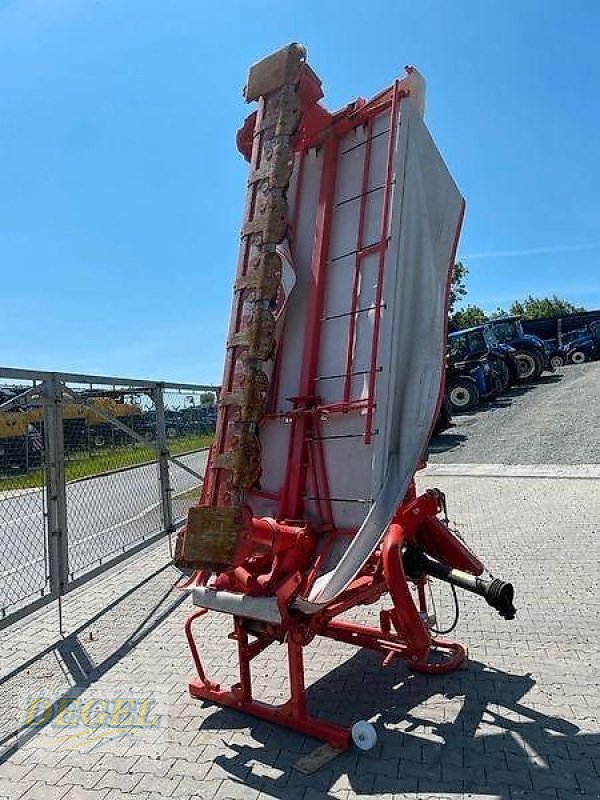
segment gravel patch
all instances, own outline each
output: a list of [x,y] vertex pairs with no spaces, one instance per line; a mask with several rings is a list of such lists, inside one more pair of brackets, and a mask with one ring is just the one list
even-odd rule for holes
[[432,440],[430,451],[430,464],[465,464],[593,464],[600,463],[600,361],[579,365],[569,365],[552,375],[544,375],[534,384],[513,387],[502,396],[470,413],[455,416],[452,427]]

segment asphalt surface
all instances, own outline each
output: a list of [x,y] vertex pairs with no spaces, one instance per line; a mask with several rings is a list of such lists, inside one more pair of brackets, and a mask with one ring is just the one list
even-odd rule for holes
[[[67,519],[69,535],[69,572],[73,578],[115,556],[134,544],[161,531],[160,493],[157,466],[152,463],[67,484]],[[0,492],[0,609],[14,610],[23,599],[29,601],[47,590],[47,565],[43,491],[39,489]],[[180,497],[200,484],[198,480],[181,468],[171,466],[171,482],[176,515],[185,509]],[[205,451],[179,458],[192,468],[203,474],[206,456]]]
[[600,420],[598,400],[600,393],[600,361],[579,365],[570,365],[553,374],[545,374],[536,383],[514,387],[504,395],[472,412],[454,416],[452,427],[431,441],[430,460],[432,464],[539,464],[576,465],[600,463]]

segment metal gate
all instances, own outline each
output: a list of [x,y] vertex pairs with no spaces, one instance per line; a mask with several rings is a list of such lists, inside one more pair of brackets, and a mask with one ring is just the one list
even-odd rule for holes
[[216,387],[143,381],[85,375],[37,372],[1,368],[0,381],[0,627],[5,626],[163,536],[172,533],[186,517],[188,507],[198,499],[204,470],[205,452],[214,432]]

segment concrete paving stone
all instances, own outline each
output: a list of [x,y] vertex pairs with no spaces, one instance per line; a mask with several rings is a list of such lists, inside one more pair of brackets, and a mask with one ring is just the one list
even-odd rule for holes
[[176,758],[168,771],[169,777],[188,777],[192,780],[196,781],[204,780],[213,762],[204,760],[198,761],[192,761],[181,758]]
[[135,756],[140,757],[151,757],[155,759],[161,756],[167,749],[167,743],[162,743],[150,744],[137,740],[135,740],[122,749],[116,748],[111,748],[105,752],[120,756],[131,757]]
[[109,791],[108,789],[102,789],[98,790],[94,789],[88,789],[78,786],[72,786],[68,792],[64,796],[61,800],[105,800],[106,797]]
[[370,772],[376,776],[381,775],[393,778],[397,778],[401,764],[397,758],[389,758],[385,759],[373,759],[366,763],[361,763],[361,771]]
[[273,800],[274,797],[280,797],[285,798],[285,800],[305,800],[305,788],[302,786],[286,786],[281,793],[277,792],[275,793],[269,790],[261,790],[258,796],[257,800]]
[[167,797],[171,797],[182,780],[180,777],[161,777],[146,773],[142,777],[135,789],[139,792],[157,792]]
[[260,790],[237,781],[228,780],[221,783],[213,796],[216,800],[256,800],[260,794]]
[[93,786],[97,789],[118,789],[123,792],[129,793],[133,793],[136,787],[141,781],[142,775],[138,773],[122,773],[110,770],[102,775]]
[[8,781],[21,781],[36,768],[33,763],[14,764],[9,762],[0,763],[0,779],[4,779]]
[[523,769],[515,770],[510,771],[506,770],[486,767],[485,772],[487,783],[491,786],[495,786],[499,784],[507,785],[516,789],[529,790],[533,788],[533,781],[530,769]]
[[347,790],[339,790],[330,788],[328,791],[328,795],[338,800],[347,800],[352,794]]
[[368,794],[372,793],[375,780],[375,774],[363,772],[359,767],[356,771],[340,770],[338,774],[334,774],[334,779],[330,787],[336,790],[346,790],[352,793]]
[[55,782],[57,785],[78,786],[88,789],[94,788],[100,779],[106,774],[106,770],[102,769],[98,769],[88,770],[77,766],[71,768],[59,778],[57,778]]
[[137,757],[132,766],[131,771],[137,774],[141,773],[145,773],[161,777],[166,776],[173,766],[175,762],[174,758],[153,757],[145,755]]
[[185,745],[169,742],[166,746],[162,757],[166,760],[174,760],[180,758],[185,759],[192,762],[199,754],[197,749],[191,745]]
[[56,767],[37,765],[35,768],[35,772],[30,774],[34,775],[36,782],[44,782],[53,785],[60,782],[63,777],[70,771],[71,767],[64,764],[64,761],[60,761]]
[[189,796],[212,798],[216,797],[217,792],[224,781],[215,780],[197,779],[191,776],[184,776],[175,789],[173,795],[177,800]]
[[575,760],[552,754],[548,758],[550,767],[553,771],[557,771],[563,774],[572,774],[576,776],[585,775],[598,776],[598,772],[593,759],[589,757],[585,757]]
[[0,778],[0,798],[8,798],[11,800],[16,800],[28,791],[33,785],[35,781],[18,780],[14,780],[10,778]]
[[105,796],[104,800],[148,800],[150,796],[149,793],[136,794],[122,792],[117,789],[111,789],[107,795]]
[[317,791],[326,792],[333,782],[334,778],[334,772],[326,768],[310,775],[305,775],[295,770],[288,775],[287,784],[291,786],[302,785],[306,788],[312,788]]
[[36,765],[55,769],[59,767],[79,766],[85,769],[90,768],[98,761],[99,754],[90,754],[89,758],[80,752],[76,754],[76,761],[72,762],[70,759],[73,755],[73,751],[63,751],[59,750],[53,751],[44,748],[28,747],[26,751],[27,753],[27,760]]
[[581,794],[595,794],[600,798],[600,776],[588,774],[576,774],[576,790]]
[[99,758],[89,768],[93,767],[98,770],[113,771],[121,774],[125,774],[131,772],[135,764],[141,758],[138,756],[130,756],[110,754],[98,754]]
[[[578,781],[572,771],[565,774],[548,769],[533,771],[532,773],[533,789],[540,790],[547,788],[559,789],[576,791],[579,785]],[[598,788],[598,783],[596,780],[595,784]]]
[[62,800],[71,787],[67,786],[53,786],[43,782],[36,782],[30,789],[23,794],[19,800]]

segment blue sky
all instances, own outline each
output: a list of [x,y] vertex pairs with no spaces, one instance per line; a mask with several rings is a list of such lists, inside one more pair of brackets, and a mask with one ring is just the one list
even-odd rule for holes
[[309,61],[323,79],[328,107],[337,108],[360,94],[367,98],[401,74],[405,64],[414,63],[427,78],[427,122],[468,204],[460,254],[470,269],[468,301],[492,309],[528,294],[557,293],[587,307],[600,307],[600,106],[599,3],[507,0],[472,2],[330,2],[153,0],[0,0],[0,238],[2,342],[1,364],[17,366],[205,382],[219,382],[246,178],[245,164],[235,149],[235,132],[248,110],[240,97],[249,64],[289,41],[300,41],[308,47]]

